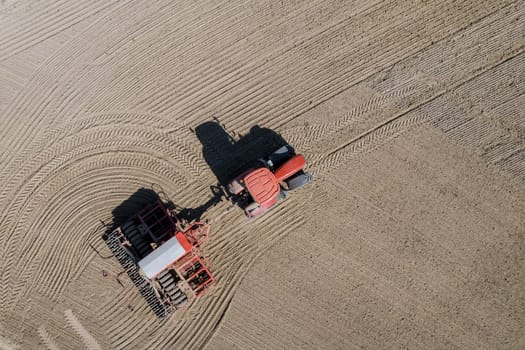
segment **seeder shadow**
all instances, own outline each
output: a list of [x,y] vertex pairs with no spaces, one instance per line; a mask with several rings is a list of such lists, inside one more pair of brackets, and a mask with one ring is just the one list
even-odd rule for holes
[[118,227],[141,210],[155,202],[161,199],[160,198],[159,194],[152,189],[142,187],[144,188],[140,188],[129,197],[125,200],[119,205],[112,210],[112,217],[111,226],[108,227],[108,230],[112,231]]
[[124,224],[127,220],[134,216],[143,209],[152,205],[158,201],[160,201],[170,210],[175,212],[177,218],[184,222],[200,221],[203,214],[210,208],[220,202],[223,196],[223,191],[215,186],[211,186],[211,191],[213,195],[208,201],[197,207],[193,208],[186,207],[179,205],[173,201],[160,189],[155,190],[151,188],[140,188],[120,204],[112,210],[112,218],[110,222],[104,222],[105,229],[103,236],[104,241],[108,234]]

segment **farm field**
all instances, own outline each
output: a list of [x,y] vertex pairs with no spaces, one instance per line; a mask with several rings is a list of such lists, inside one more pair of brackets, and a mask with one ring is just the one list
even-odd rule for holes
[[[48,349],[525,349],[525,1],[519,1],[235,1],[3,0],[0,6],[0,350]],[[278,135],[306,157],[314,181],[260,218],[251,221],[225,200],[210,208],[203,217],[212,222],[212,233],[202,248],[218,281],[213,290],[167,320],[159,322],[130,280],[115,278],[123,270],[102,239],[101,223],[119,220],[149,200],[145,187],[161,193],[182,208],[197,208],[210,199],[220,171],[235,164],[259,143],[272,142],[263,135]]]

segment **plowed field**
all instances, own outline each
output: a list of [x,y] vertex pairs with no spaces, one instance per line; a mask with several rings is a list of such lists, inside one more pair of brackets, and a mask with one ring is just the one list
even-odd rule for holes
[[[0,10],[0,349],[488,349],[525,349],[525,2],[517,0],[369,1],[234,1],[2,0]],[[133,284],[127,278],[115,279],[122,269],[101,238],[100,222],[114,220],[120,208],[143,188],[151,188],[185,208],[197,208],[213,197],[209,187],[220,181],[221,167],[232,166],[249,150],[256,134],[278,135],[305,156],[316,180],[257,220],[249,221],[224,200],[203,214],[214,225],[203,249],[219,282],[211,292],[164,322],[157,320]],[[211,122],[224,134],[198,134],[199,127]]]

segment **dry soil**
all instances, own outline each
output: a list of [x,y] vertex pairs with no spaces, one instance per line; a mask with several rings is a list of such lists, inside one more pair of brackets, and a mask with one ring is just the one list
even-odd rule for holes
[[[0,13],[0,349],[483,349],[525,349],[525,1],[518,0],[368,1],[234,1],[1,0]],[[113,278],[122,270],[101,239],[100,220],[111,220],[113,210],[143,186],[159,189],[180,206],[197,207],[211,198],[209,187],[218,181],[203,154],[203,146],[193,130],[214,117],[238,140],[256,125],[276,131],[306,157],[316,180],[258,220],[250,221],[223,201],[204,214],[213,224],[211,237],[203,247],[218,280],[217,288],[165,322],[159,322],[129,280]]]

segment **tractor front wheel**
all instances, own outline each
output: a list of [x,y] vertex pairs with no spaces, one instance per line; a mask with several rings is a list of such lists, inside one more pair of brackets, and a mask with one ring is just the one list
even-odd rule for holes
[[287,185],[287,190],[290,191],[300,188],[312,181],[313,177],[310,173],[303,173],[301,174],[293,177],[285,181]]

